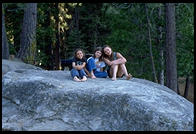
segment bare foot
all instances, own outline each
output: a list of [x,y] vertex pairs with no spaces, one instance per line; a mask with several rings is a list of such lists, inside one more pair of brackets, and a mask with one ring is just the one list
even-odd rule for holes
[[77,82],[78,82],[82,81],[79,79],[77,79],[79,78],[75,76],[73,80]]
[[115,81],[116,79],[116,77],[112,77],[112,80]]
[[97,77],[94,75],[92,75],[91,78],[94,79]]
[[82,81],[86,81],[87,79],[87,77],[86,76],[82,76],[84,77],[80,80]]
[[96,78],[93,72],[94,71],[91,71],[90,78],[95,79]]
[[132,78],[132,75],[130,73],[126,76],[126,80],[128,80]]

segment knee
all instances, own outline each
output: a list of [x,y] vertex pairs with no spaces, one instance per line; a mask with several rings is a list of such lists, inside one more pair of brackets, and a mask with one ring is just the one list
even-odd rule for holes
[[125,66],[125,63],[123,63],[118,65],[121,67]]
[[75,72],[77,70],[73,68],[72,68],[70,72]]
[[118,67],[118,65],[117,64],[113,64],[111,67],[112,69],[116,67]]
[[122,69],[126,68],[125,64],[121,64],[120,63],[119,68]]

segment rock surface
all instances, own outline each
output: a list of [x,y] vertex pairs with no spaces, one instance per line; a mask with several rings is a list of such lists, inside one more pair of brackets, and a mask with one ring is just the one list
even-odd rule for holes
[[12,71],[19,69],[30,69],[43,70],[41,68],[28,64],[21,62],[23,61],[16,60],[18,61],[13,61],[2,59],[2,75],[6,74],[7,72]]
[[2,83],[2,128],[16,131],[21,130],[25,130],[29,131],[34,130],[65,131],[69,130],[80,131],[78,130],[97,131],[111,131],[121,130],[124,131],[166,131],[171,130],[176,131],[183,130],[193,131],[193,121],[194,117],[193,108],[193,104],[177,94],[167,87],[151,82],[147,80],[134,78],[130,80],[119,79],[116,81],[112,81],[108,78],[89,79],[85,82],[74,82],[71,78],[69,71],[51,71],[31,69],[17,69],[8,72],[3,76]]

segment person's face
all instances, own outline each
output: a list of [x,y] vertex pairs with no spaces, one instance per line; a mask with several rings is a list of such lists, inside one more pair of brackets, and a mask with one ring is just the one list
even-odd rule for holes
[[112,48],[106,47],[104,49],[104,53],[109,56],[110,56],[112,52],[111,49]]
[[76,56],[78,59],[82,59],[83,58],[83,54],[82,51],[78,51],[76,54]]
[[96,51],[95,53],[95,57],[98,58],[100,58],[102,54],[102,52],[100,51]]

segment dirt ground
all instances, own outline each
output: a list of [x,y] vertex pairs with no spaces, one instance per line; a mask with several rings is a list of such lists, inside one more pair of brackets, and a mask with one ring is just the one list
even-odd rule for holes
[[[190,82],[188,94],[188,97],[186,99],[190,101],[194,104],[194,83],[192,83]],[[185,87],[186,81],[186,79],[184,78],[180,78],[178,82],[179,83],[179,87],[180,95],[183,96],[184,94]]]

